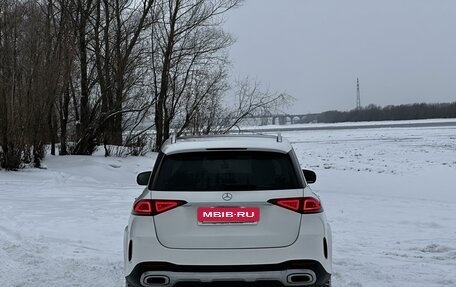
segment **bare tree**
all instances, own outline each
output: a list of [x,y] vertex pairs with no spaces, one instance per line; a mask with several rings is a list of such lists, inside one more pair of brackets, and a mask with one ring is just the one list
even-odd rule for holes
[[223,129],[223,133],[226,133],[239,124],[248,117],[252,117],[278,113],[284,108],[294,101],[296,99],[285,93],[272,92],[267,89],[264,89],[257,80],[253,80],[247,77],[241,81],[237,82],[234,92],[235,102],[233,108],[229,109],[224,121]]
[[192,133],[203,134],[216,133],[214,134],[226,133],[237,127],[244,121],[249,118],[277,113],[282,109],[291,103],[294,99],[290,96],[284,93],[272,92],[264,88],[257,80],[253,80],[248,77],[235,83],[233,88],[228,91],[224,96],[214,97],[209,101],[201,104],[198,108],[198,115],[191,124],[192,128]]
[[[48,145],[54,155],[59,147],[61,156],[69,153],[90,155],[101,141],[105,144],[106,155],[110,154],[107,145],[143,145],[147,129],[156,126],[155,148],[159,148],[170,132],[202,134],[227,131],[247,116],[266,109],[270,109],[284,99],[283,95],[259,92],[254,82],[238,86],[238,105],[234,108],[226,109],[224,96],[230,93],[227,78],[227,49],[233,42],[232,37],[221,29],[224,13],[240,4],[242,0],[62,0],[0,0],[0,165],[5,168],[14,169],[29,163],[39,166]],[[145,126],[141,124],[152,112],[155,120]]]
[[131,1],[123,0],[112,1],[104,0],[96,0],[96,20],[94,24],[95,36],[94,48],[98,79],[102,101],[102,110],[105,144],[122,145],[122,134],[123,114],[133,110],[125,105],[131,95],[138,91],[137,86],[141,84],[143,76],[139,71],[144,63],[145,53],[145,47],[139,42],[143,41],[142,32],[152,24],[148,16],[155,0],[149,0],[140,2],[134,7]]
[[123,114],[142,109],[129,107],[128,101],[139,101],[141,82],[145,75],[141,73],[141,66],[144,61],[143,32],[151,23],[148,16],[155,0],[132,1],[128,0],[117,0],[113,1],[103,0],[78,0],[77,10],[79,15],[76,19],[78,29],[80,80],[79,84],[80,94],[80,125],[76,147],[74,152],[78,154],[91,154],[102,134],[104,144],[122,145],[123,139],[123,127],[124,121]]
[[[179,129],[185,129],[184,125],[189,125],[191,119],[197,111],[195,105],[187,106],[189,99],[196,105],[203,102],[205,97],[210,97],[223,90],[225,73],[217,68],[226,63],[225,51],[233,42],[230,36],[222,31],[221,26],[223,20],[221,17],[224,13],[240,4],[242,0],[199,0],[193,1],[171,0],[160,0],[151,14],[157,20],[151,31],[151,38],[152,54],[151,58],[152,68],[152,84],[154,93],[155,107],[154,121],[156,130],[155,146],[156,150],[161,146],[164,140],[169,137],[170,129],[178,115],[183,113],[183,120]],[[211,72],[216,72],[215,76],[211,75],[212,81],[205,77]]]
[[90,101],[90,96],[92,85],[90,77],[90,72],[92,64],[88,54],[89,39],[89,24],[90,16],[94,9],[93,0],[75,0],[76,7],[73,27],[76,31],[78,47],[79,71],[79,89],[80,93],[79,102],[79,117],[76,128],[77,136],[77,142],[75,148],[74,153],[79,154],[91,154],[94,150],[97,144],[96,135],[94,132],[92,123],[94,120],[94,114],[91,110]]
[[1,89],[2,117],[1,125],[2,135],[2,166],[11,169],[18,168],[21,163],[32,163],[38,167],[44,155],[45,144],[49,141],[50,135],[46,114],[52,114],[52,106],[56,87],[48,76],[54,74],[56,65],[51,52],[53,50],[50,44],[50,26],[46,19],[46,10],[36,1],[11,1],[3,0],[0,6],[1,24],[1,35],[0,54],[4,57],[2,60],[0,85]]
[[74,28],[74,24],[73,13],[76,9],[76,3],[72,0],[54,0],[55,9],[58,16],[54,16],[54,27],[57,37],[59,61],[61,70],[60,74],[61,78],[60,89],[57,94],[57,98],[55,102],[59,116],[60,144],[59,155],[67,155],[69,152],[67,147],[68,133],[68,124],[70,120],[70,111],[71,99],[73,99],[73,121],[79,121],[79,115],[74,86],[76,69],[77,43],[77,34]]

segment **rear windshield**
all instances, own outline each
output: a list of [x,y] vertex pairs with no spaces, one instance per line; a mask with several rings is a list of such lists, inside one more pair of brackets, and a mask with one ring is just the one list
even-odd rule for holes
[[175,154],[163,157],[154,180],[153,179],[151,189],[165,191],[198,191],[263,190],[294,189],[303,187],[298,179],[289,154],[270,152],[248,151],[212,151],[210,152],[196,152]]

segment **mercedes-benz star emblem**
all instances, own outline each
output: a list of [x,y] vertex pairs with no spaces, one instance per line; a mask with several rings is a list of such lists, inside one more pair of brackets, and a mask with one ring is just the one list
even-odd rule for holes
[[232,194],[230,193],[225,193],[222,195],[222,199],[226,201],[230,201],[232,198]]

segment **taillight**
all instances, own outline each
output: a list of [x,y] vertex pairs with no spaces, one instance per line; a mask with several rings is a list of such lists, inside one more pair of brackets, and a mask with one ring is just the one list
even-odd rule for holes
[[274,199],[268,200],[269,203],[291,210],[302,214],[306,214],[319,213],[323,211],[323,207],[318,199],[311,197],[300,197],[298,198],[288,198]]
[[159,214],[170,210],[185,204],[188,202],[180,200],[160,200],[142,199],[135,203],[133,209],[132,214],[136,215],[149,216],[154,216]]

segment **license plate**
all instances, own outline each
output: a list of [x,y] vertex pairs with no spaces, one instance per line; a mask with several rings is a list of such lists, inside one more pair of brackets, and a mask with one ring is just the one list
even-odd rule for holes
[[257,223],[260,219],[260,209],[257,207],[201,207],[197,209],[197,218],[199,223],[206,224],[217,224],[234,223],[251,224]]

